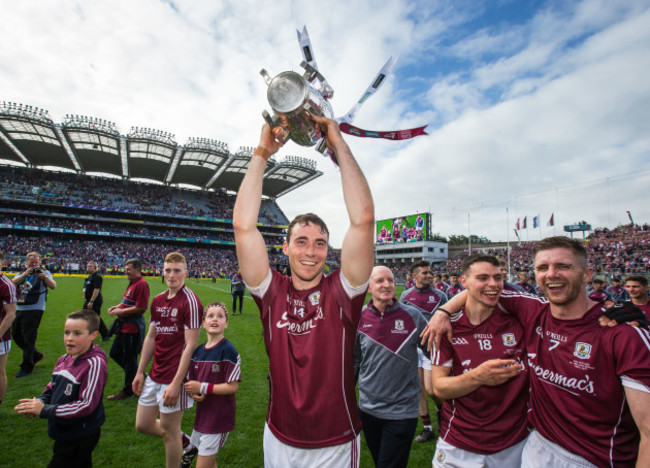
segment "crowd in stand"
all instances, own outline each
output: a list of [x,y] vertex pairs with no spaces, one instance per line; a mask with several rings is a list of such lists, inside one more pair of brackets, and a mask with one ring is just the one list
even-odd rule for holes
[[[0,182],[0,198],[16,199],[56,204],[83,205],[106,209],[127,210],[188,216],[201,216],[226,219],[231,219],[235,196],[222,191],[204,191],[200,192],[177,188],[173,189],[160,185],[136,183],[118,179],[103,178],[69,173],[59,173],[15,167],[3,167]],[[283,220],[267,206],[263,204],[260,221],[267,224],[286,224]]]

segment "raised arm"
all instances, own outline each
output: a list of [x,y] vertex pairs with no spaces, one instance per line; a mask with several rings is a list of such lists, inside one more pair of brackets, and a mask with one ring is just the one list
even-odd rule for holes
[[447,301],[444,305],[437,308],[424,331],[421,334],[423,344],[427,342],[427,349],[431,350],[434,343],[437,348],[440,348],[442,335],[446,335],[450,343],[452,339],[452,331],[450,319],[450,315],[456,314],[463,308],[467,299],[467,289],[457,294]]
[[367,181],[339,130],[338,123],[326,118],[313,116],[314,121],[318,124],[326,136],[326,145],[335,153],[340,168],[344,200],[350,221],[350,225],[343,241],[341,253],[341,266],[343,274],[352,286],[359,286],[368,282],[374,261],[374,206],[370,190]]
[[261,205],[263,180],[266,164],[271,155],[278,151],[280,144],[275,139],[268,124],[263,124],[260,141],[251,158],[247,172],[239,188],[233,211],[233,223],[238,263],[244,281],[251,286],[259,286],[265,278],[269,270],[269,262],[265,242],[257,227],[258,218]]

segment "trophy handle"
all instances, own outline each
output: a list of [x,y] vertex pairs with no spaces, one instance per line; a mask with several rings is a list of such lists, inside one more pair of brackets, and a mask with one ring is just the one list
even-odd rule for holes
[[333,88],[329,85],[327,81],[321,73],[315,68],[304,60],[299,65],[306,70],[303,76],[307,81],[311,83],[317,79],[320,85],[318,90],[324,99],[327,100],[331,98],[334,93]]
[[[283,143],[283,144],[287,142],[290,137],[289,131],[283,124],[281,117],[276,115],[272,118],[270,115],[265,109],[262,113],[263,118],[269,125],[275,136],[277,140]],[[274,131],[278,128],[281,128],[281,133]]]
[[264,69],[263,68],[260,72],[261,75],[264,79],[267,85],[269,85],[272,79],[271,78],[267,71]]

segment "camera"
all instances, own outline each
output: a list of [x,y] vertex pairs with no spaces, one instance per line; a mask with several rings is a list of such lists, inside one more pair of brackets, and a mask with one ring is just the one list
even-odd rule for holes
[[43,272],[43,269],[41,267],[38,267],[34,268],[33,272],[34,274],[38,274]]

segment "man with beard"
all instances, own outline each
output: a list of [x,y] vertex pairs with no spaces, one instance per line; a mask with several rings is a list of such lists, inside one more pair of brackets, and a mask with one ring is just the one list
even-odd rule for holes
[[[650,466],[650,334],[646,329],[623,325],[614,327],[600,326],[599,319],[605,311],[604,304],[593,302],[587,295],[586,286],[593,276],[593,270],[588,264],[588,254],[581,241],[559,236],[544,239],[536,244],[534,254],[535,273],[545,299],[527,294],[503,291],[499,304],[519,319],[524,329],[530,379],[530,420],[535,430],[528,438],[522,457],[522,467],[611,466]],[[423,336],[438,341],[442,334],[451,335],[448,315],[437,313]],[[452,300],[447,308],[453,313],[467,299],[462,292]]]

